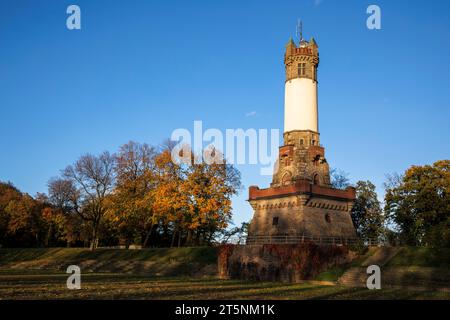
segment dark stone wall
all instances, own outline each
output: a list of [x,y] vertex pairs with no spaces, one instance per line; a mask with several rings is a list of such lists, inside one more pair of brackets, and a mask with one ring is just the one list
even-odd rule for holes
[[297,244],[243,245],[227,246],[227,254],[219,254],[219,275],[224,278],[265,281],[300,282],[299,281],[313,278],[318,274],[334,266],[348,263],[357,256],[346,247],[341,246],[319,245],[312,243]]

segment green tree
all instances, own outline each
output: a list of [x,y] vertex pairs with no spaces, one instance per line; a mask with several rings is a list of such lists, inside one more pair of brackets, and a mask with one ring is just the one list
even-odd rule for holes
[[409,245],[417,245],[450,246],[450,160],[436,161],[433,165],[413,166],[406,170],[405,174],[392,182],[388,183],[385,196],[385,211],[391,221],[397,225],[402,241]]
[[358,234],[362,238],[374,238],[378,239],[382,234],[384,229],[384,216],[375,189],[375,185],[369,181],[358,181],[356,185],[356,199],[351,214],[354,225]]

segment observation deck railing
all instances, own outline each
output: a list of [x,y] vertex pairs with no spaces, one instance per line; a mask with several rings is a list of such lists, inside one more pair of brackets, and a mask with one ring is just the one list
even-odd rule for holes
[[334,237],[313,237],[298,235],[254,235],[246,237],[245,245],[277,244],[293,244],[313,242],[313,243],[325,245],[354,245],[361,244],[367,246],[385,246],[388,244],[386,242],[376,238],[364,238],[364,239],[356,237],[352,238]]

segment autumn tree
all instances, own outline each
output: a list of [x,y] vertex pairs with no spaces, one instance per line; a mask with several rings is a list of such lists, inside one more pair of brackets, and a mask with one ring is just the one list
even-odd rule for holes
[[198,242],[201,236],[209,245],[217,231],[225,230],[231,220],[232,210],[231,201],[231,197],[239,192],[241,188],[240,173],[236,168],[226,162],[219,153],[218,159],[209,163],[205,161],[192,162],[187,171],[186,181],[184,186],[189,194],[188,201],[188,208],[184,220],[187,231],[187,245],[191,245],[194,233]]
[[407,245],[417,245],[450,246],[450,160],[440,160],[431,165],[417,166],[413,166],[406,170],[403,176],[387,185],[385,197],[385,211],[391,221],[397,225],[402,239]]
[[68,214],[73,212],[74,208],[79,201],[80,195],[73,180],[64,178],[51,178],[48,183],[48,200],[55,208],[59,209]]
[[185,186],[185,171],[181,165],[172,160],[170,149],[165,149],[155,157],[155,169],[157,184],[152,195],[153,199],[153,211],[155,215],[162,224],[171,228],[172,232],[170,246],[174,246],[177,238],[179,247],[181,244],[181,236],[182,230],[185,225],[185,216],[188,210],[188,194]]
[[5,209],[9,216],[9,220],[7,233],[11,236],[23,243],[30,244],[34,243],[38,245],[41,240],[39,232],[39,218],[38,213],[36,210],[35,203],[32,197],[26,194],[24,194],[20,199],[11,201]]
[[45,195],[38,193],[34,198],[27,194],[21,192],[11,184],[0,183],[0,245],[17,246],[47,246],[49,237],[53,231],[49,229],[49,225],[45,214],[51,207],[47,201]]
[[[105,152],[97,156],[88,154],[82,156],[72,165],[63,170],[61,176],[48,180],[48,195],[39,194],[34,198],[20,191],[10,184],[0,183],[0,246],[24,246],[36,245],[53,246],[66,242],[67,246],[88,245],[93,249],[97,247],[101,239],[103,245],[116,245],[124,240],[127,247],[133,243],[156,246],[172,246],[210,244],[215,240],[217,234],[224,231],[230,223],[232,214],[231,199],[241,188],[240,175],[239,171],[224,161],[208,162],[201,158],[195,158],[190,151],[188,159],[202,161],[191,161],[180,163],[172,159],[173,143],[167,141],[158,152],[149,145],[130,142],[121,147],[116,156]],[[180,152],[188,150],[184,148]]]
[[71,208],[85,221],[89,223],[89,227],[91,232],[90,243],[90,248],[94,249],[98,246],[99,238],[99,230],[102,219],[107,211],[107,199],[113,190],[115,179],[114,171],[115,161],[115,157],[108,152],[104,152],[98,156],[87,154],[80,157],[74,164],[67,167],[63,172],[63,179],[70,182],[72,190],[69,194],[70,197],[67,203],[70,203]]
[[116,185],[113,193],[111,197],[111,204],[108,217],[116,223],[121,237],[126,240],[127,247],[137,239],[145,246],[147,246],[150,235],[156,223],[156,218],[152,211],[153,195],[152,191],[156,188],[155,167],[154,160],[156,152],[154,148],[146,144],[140,144],[132,141],[120,147],[117,157],[117,164],[115,168],[116,174]]
[[75,209],[80,204],[80,194],[72,180],[63,177],[61,178],[53,178],[48,181],[48,201],[52,207],[52,211],[46,211],[45,218],[56,224],[61,233],[61,238],[65,240],[68,247],[75,243],[84,239],[83,234],[86,234],[86,229],[84,225],[84,221]]
[[0,247],[8,244],[8,227],[10,219],[11,218],[8,210],[5,209],[9,206],[11,201],[18,201],[21,199],[22,195],[20,191],[10,183],[0,182]]

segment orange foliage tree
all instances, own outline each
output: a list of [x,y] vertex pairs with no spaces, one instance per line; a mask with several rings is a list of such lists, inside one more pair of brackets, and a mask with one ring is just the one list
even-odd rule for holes
[[[144,246],[186,246],[211,244],[217,234],[227,228],[232,216],[231,197],[239,192],[241,187],[239,171],[221,159],[217,162],[209,162],[194,156],[188,148],[183,149],[193,161],[186,163],[179,163],[172,159],[172,147],[170,143],[158,151],[151,146],[130,141],[119,149],[118,153],[113,155],[105,152],[97,156],[87,154],[82,156],[72,165],[63,170],[61,176],[50,180],[48,184],[48,195],[38,195],[35,199],[6,184],[0,184],[0,245],[33,244],[47,246],[56,245],[66,242],[66,246],[77,245],[88,245],[93,249],[99,245],[124,244],[127,248],[131,244],[140,244]],[[24,242],[23,235],[29,240]]]

